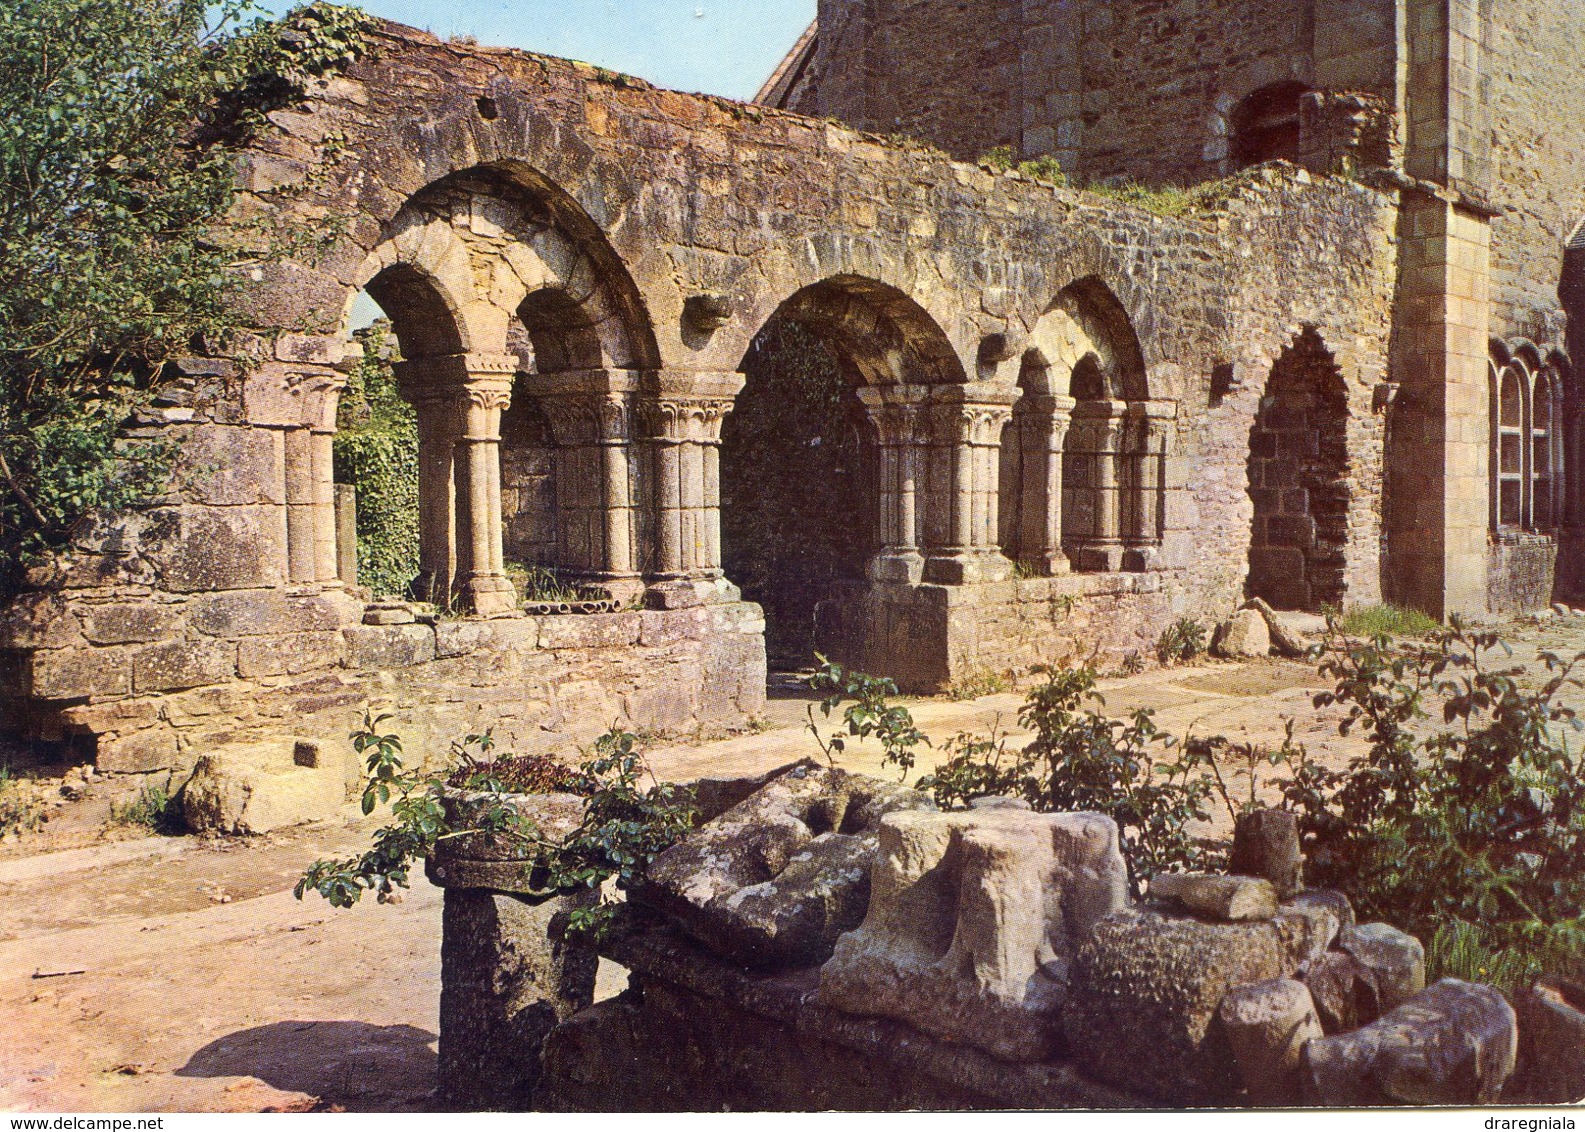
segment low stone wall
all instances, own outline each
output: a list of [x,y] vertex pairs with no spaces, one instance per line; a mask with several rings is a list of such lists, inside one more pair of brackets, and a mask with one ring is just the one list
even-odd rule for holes
[[1514,614],[1549,608],[1555,599],[1555,576],[1559,559],[1557,539],[1547,535],[1520,534],[1497,536],[1488,546],[1488,592],[1489,612],[1496,614]]
[[68,743],[94,756],[101,772],[186,770],[211,748],[289,736],[340,741],[370,706],[390,713],[413,753],[446,749],[453,738],[491,728],[500,747],[530,754],[583,744],[615,723],[659,730],[741,722],[763,708],[765,680],[762,614],[752,603],[730,602],[682,609],[455,620],[426,617],[398,607],[366,607],[344,593],[256,590],[201,594],[156,603],[147,598],[41,602],[8,622],[9,661],[17,670],[9,723],[38,741]]
[[821,652],[854,668],[891,674],[905,693],[935,694],[986,673],[1023,672],[1035,664],[1094,659],[1105,668],[1125,660],[1130,652],[1151,656],[1160,633],[1187,599],[1162,571],[1143,573],[1072,574],[964,586],[857,584],[817,608],[816,643]]

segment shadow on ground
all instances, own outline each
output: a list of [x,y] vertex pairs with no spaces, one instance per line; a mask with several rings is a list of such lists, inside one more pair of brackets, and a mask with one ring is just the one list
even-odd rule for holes
[[435,1034],[411,1025],[380,1026],[356,1021],[285,1021],[233,1032],[197,1050],[175,1076],[196,1078],[253,1077],[276,1089],[318,1097],[318,1108],[340,1107],[348,1111],[395,1111],[427,1108],[432,1101],[436,1071]]

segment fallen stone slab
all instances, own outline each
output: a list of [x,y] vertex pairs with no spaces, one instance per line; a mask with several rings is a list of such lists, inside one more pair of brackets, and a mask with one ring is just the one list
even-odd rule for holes
[[745,966],[798,967],[818,964],[828,959],[839,935],[859,925],[870,902],[870,859],[878,844],[877,829],[883,816],[898,810],[934,810],[934,802],[924,794],[860,774],[799,763],[654,859],[634,897],[669,916],[692,937],[719,954]]
[[1302,1049],[1307,1041],[1324,1036],[1314,1005],[1306,985],[1289,979],[1276,979],[1234,988],[1224,997],[1217,1015],[1226,1033],[1251,1103],[1258,1107],[1287,1107],[1299,1104],[1302,1097],[1300,1066]]
[[1277,914],[1278,902],[1276,890],[1268,880],[1250,876],[1225,876],[1201,873],[1163,873],[1151,878],[1148,895],[1153,900],[1177,904],[1196,914],[1212,919],[1230,922],[1270,919]]
[[1211,651],[1214,656],[1227,659],[1267,657],[1272,649],[1269,629],[1265,620],[1257,610],[1243,608],[1218,626],[1213,636]]
[[1329,951],[1306,966],[1299,977],[1308,987],[1324,1032],[1329,1035],[1352,1030],[1375,1021],[1383,1013],[1372,972],[1351,955],[1341,951]]
[[1253,609],[1261,615],[1267,626],[1271,649],[1284,658],[1293,659],[1303,659],[1309,655],[1309,643],[1302,634],[1306,631],[1321,632],[1325,627],[1324,619],[1311,614],[1281,613],[1276,611],[1263,599],[1256,597],[1246,603],[1245,609]]
[[1317,907],[1282,905],[1272,919],[1232,923],[1214,922],[1167,910],[1131,909],[1109,916],[1077,950],[1062,1016],[1067,1049],[1080,1068],[1099,1080],[1149,1094],[1171,1105],[1224,1105],[1235,1098],[1241,1079],[1224,1028],[1214,1024],[1218,1007],[1233,987],[1288,977],[1324,951],[1335,922],[1332,913]]
[[182,816],[189,830],[234,835],[251,835],[338,817],[348,798],[348,769],[339,758],[324,756],[318,743],[286,741],[249,744],[229,744],[215,748],[198,759],[192,775],[181,791]]
[[898,812],[884,818],[872,875],[869,912],[860,928],[839,938],[832,959],[821,971],[819,999],[823,1005],[854,1015],[900,1019],[933,1036],[982,1049],[1012,1061],[1041,1061],[1054,1054],[1059,1038],[1058,1014],[1066,997],[1068,967],[1074,951],[1100,921],[1126,904],[1126,870],[1115,822],[1094,813],[1038,814],[1019,806],[998,804],[955,813]]
[[1303,1049],[1302,1069],[1305,1097],[1309,1103],[1331,1107],[1404,1104],[1425,1106],[1486,1104],[1497,1100],[1515,1066],[1519,1030],[1514,1010],[1496,989],[1445,978],[1369,1025],[1353,1031],[1310,1041]]

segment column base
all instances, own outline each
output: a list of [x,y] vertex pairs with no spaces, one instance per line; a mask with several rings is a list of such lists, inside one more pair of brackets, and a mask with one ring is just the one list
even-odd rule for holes
[[1160,559],[1160,548],[1155,546],[1128,547],[1123,553],[1121,567],[1124,572],[1141,573],[1155,569]]
[[518,605],[516,589],[504,575],[487,574],[470,577],[464,582],[463,589],[470,611],[477,615],[488,617],[514,612]]
[[884,551],[872,558],[867,568],[867,574],[871,581],[892,583],[917,584],[922,580],[925,564],[925,558],[915,550]]
[[1038,576],[1049,577],[1069,574],[1072,570],[1072,566],[1065,554],[1059,550],[1051,552],[1020,557],[1019,562]]
[[998,552],[959,552],[931,556],[924,562],[923,581],[940,584],[961,585],[1004,581],[1013,575],[1013,565],[1006,557]]
[[646,607],[659,610],[672,610],[742,601],[741,589],[723,577],[689,579],[669,579],[650,584],[644,591]]
[[1124,548],[1119,544],[1102,544],[1077,547],[1072,559],[1073,568],[1079,572],[1119,572],[1123,566]]

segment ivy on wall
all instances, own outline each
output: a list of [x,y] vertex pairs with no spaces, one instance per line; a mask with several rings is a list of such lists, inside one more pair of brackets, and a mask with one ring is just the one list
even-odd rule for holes
[[334,449],[334,468],[337,482],[354,485],[357,495],[357,553],[358,581],[379,596],[405,597],[419,570],[418,432],[415,410],[399,393],[392,362],[394,347],[386,324],[378,323],[359,334],[364,346],[364,358],[350,378],[340,401]]

